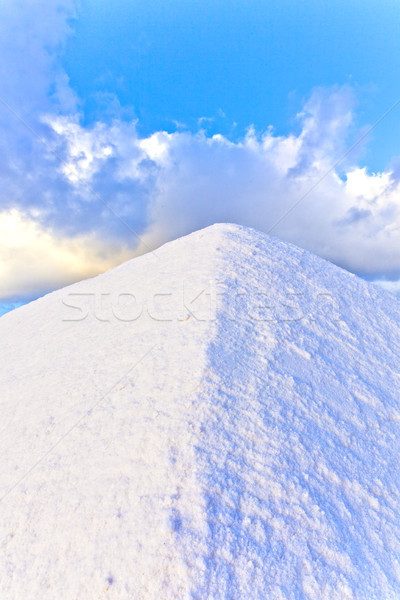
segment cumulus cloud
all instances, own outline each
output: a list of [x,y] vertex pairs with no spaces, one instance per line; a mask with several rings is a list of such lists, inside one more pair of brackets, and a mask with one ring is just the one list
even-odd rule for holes
[[[350,270],[371,278],[381,277],[396,278],[400,277],[400,184],[391,172],[373,174],[357,166],[350,167],[344,176],[340,177],[336,170],[329,171],[337,155],[332,151],[336,138],[323,140],[324,144],[309,148],[309,120],[305,119],[300,136],[277,137],[270,132],[258,137],[251,131],[242,143],[233,144],[220,137],[209,138],[184,134],[175,134],[167,138],[157,134],[164,144],[168,140],[168,161],[164,156],[158,186],[149,204],[150,223],[143,237],[148,245],[159,243],[215,221],[233,221],[256,227],[302,246]],[[301,198],[305,198],[292,211],[288,212]],[[336,122],[341,115],[332,115]],[[319,127],[313,120],[312,127]]]
[[[69,84],[68,76],[60,65],[59,57],[72,30],[73,22],[77,14],[75,0],[4,0],[0,5],[0,51],[2,59],[0,65],[0,78],[3,99],[37,124],[40,119],[40,114],[50,108],[70,112],[76,110],[77,98]],[[8,114],[3,112],[3,122],[9,120],[9,126],[13,125]]]
[[0,212],[0,238],[2,242],[0,248],[0,297],[4,300],[20,297],[36,296],[50,289],[92,276],[130,258],[129,249],[117,247],[111,243],[101,242],[93,236],[64,237],[42,228],[37,222],[16,210]]
[[[343,153],[352,123],[354,95],[350,88],[336,88],[329,90],[315,90],[299,117],[300,133],[277,137],[271,129],[259,136],[251,128],[243,140],[235,143],[220,135],[209,137],[203,132],[195,134],[184,132],[173,133],[157,132],[145,139],[139,139],[134,125],[117,122],[107,127],[99,123],[90,130],[67,118],[50,123],[66,149],[65,161],[59,170],[75,190],[88,182],[100,193],[107,191],[107,198],[118,213],[134,224],[135,198],[140,198],[139,206],[145,209],[145,219],[137,221],[143,244],[134,244],[135,250],[143,251],[196,229],[217,221],[233,221],[256,227],[302,246],[348,269],[370,278],[398,278],[400,274],[400,182],[393,172],[369,173],[366,168],[349,163],[344,174],[342,165],[332,168]],[[126,195],[119,196],[119,186],[125,186]],[[105,179],[113,183],[108,190],[104,184]],[[131,236],[129,229],[125,228],[127,239]],[[86,192],[81,188],[81,198]]]
[[[215,222],[229,221],[253,226],[306,248],[350,270],[370,279],[395,280],[400,278],[400,181],[398,165],[379,173],[370,173],[362,164],[360,145],[345,156],[346,151],[363,132],[355,127],[357,97],[350,86],[314,89],[297,118],[296,132],[284,136],[276,135],[271,127],[264,132],[256,132],[251,126],[243,139],[232,141],[221,135],[209,135],[204,131],[167,133],[160,130],[145,138],[139,137],[135,121],[116,116],[84,126],[77,99],[57,58],[70,30],[75,11],[73,2],[58,0],[18,1],[5,17],[13,19],[18,35],[13,42],[5,29],[2,44],[16,66],[20,65],[27,43],[32,45],[32,67],[36,81],[31,98],[26,93],[27,82],[20,69],[0,75],[2,79],[9,75],[8,100],[31,128],[25,127],[7,111],[1,110],[0,128],[7,145],[0,158],[0,222],[3,248],[0,257],[3,272],[0,296],[10,297],[28,289],[33,292],[60,285],[104,269],[127,257],[146,251],[174,238]],[[45,11],[53,26],[51,34],[34,18],[28,28],[28,18],[35,7]],[[5,234],[7,227],[18,228],[19,249],[11,255],[5,248],[13,241]],[[53,257],[45,270],[38,266],[48,251]]]

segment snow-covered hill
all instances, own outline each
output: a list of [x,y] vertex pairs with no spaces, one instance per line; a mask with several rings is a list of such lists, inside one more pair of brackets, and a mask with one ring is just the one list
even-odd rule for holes
[[253,230],[233,225],[215,225],[164,246],[155,252],[133,260],[98,277],[60,290],[0,318],[1,485],[0,490],[0,598],[7,600],[223,600],[367,600],[400,599],[400,303],[396,298],[311,254]]

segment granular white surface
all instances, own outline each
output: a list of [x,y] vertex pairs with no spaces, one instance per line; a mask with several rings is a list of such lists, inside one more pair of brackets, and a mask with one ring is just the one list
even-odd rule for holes
[[0,598],[7,600],[304,600],[383,600],[400,598],[400,303],[395,297],[304,251],[250,229],[234,225],[216,225],[163,246],[154,253],[133,260],[98,277],[60,290],[0,318],[1,471],[0,476]]

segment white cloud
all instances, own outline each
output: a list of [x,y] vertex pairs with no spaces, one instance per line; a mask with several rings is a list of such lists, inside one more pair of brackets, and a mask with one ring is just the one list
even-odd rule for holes
[[93,236],[63,237],[51,231],[41,228],[37,222],[16,210],[0,212],[0,238],[2,242],[0,246],[0,298],[4,299],[17,297],[32,296],[78,280],[92,276],[130,258],[130,252],[125,248],[116,248],[104,239],[103,245]]
[[[343,151],[347,128],[351,122],[352,97],[347,90],[334,89],[332,99],[324,89],[315,91],[300,120],[301,128],[299,135],[275,136],[271,129],[259,136],[251,128],[244,139],[235,143],[220,135],[157,132],[145,139],[139,137],[134,122],[95,123],[91,128],[82,126],[76,116],[46,116],[47,123],[53,130],[52,145],[64,159],[58,163],[52,159],[52,176],[45,183],[50,186],[42,191],[45,197],[60,194],[64,202],[30,202],[26,212],[44,227],[50,225],[64,243],[70,235],[72,246],[77,236],[84,236],[93,243],[105,237],[122,246],[130,245],[131,253],[144,252],[166,241],[217,221],[239,222],[268,232],[279,221],[272,234],[300,245],[352,271],[371,278],[398,278],[400,274],[400,183],[391,171],[373,174],[362,167],[348,165],[346,173],[340,177],[332,166]],[[61,283],[72,279],[63,261],[58,271],[66,273],[56,281]],[[17,189],[22,190],[28,182],[23,176]],[[142,245],[130,229],[140,232]],[[329,110],[321,108],[321,101],[327,101]],[[34,169],[29,178],[40,177]],[[42,171],[46,164],[44,158],[39,164]],[[119,222],[114,213],[121,215],[123,223]],[[85,272],[75,271],[76,279]],[[108,264],[117,258],[113,253]],[[290,209],[302,198],[295,210]]]
[[[173,133],[157,132],[145,139],[139,139],[134,124],[116,122],[109,126],[97,123],[90,131],[75,121],[54,122],[53,127],[68,150],[65,164],[61,169],[72,184],[80,185],[71,174],[79,172],[81,178],[89,181],[97,188],[99,175],[108,176],[115,190],[122,181],[141,191],[146,213],[146,222],[140,233],[144,243],[139,247],[142,251],[216,221],[233,221],[256,227],[267,232],[284,216],[271,233],[313,251],[351,270],[370,277],[398,277],[400,273],[400,183],[391,171],[373,174],[363,168],[348,165],[344,178],[331,168],[343,151],[348,129],[351,125],[353,97],[347,88],[337,88],[329,95],[325,89],[315,91],[300,118],[301,130],[298,135],[275,136],[271,129],[258,137],[251,128],[243,141],[235,143],[220,135],[209,137],[203,132],[195,134],[184,132]],[[121,205],[113,204],[123,214],[128,214],[133,205],[125,197]],[[299,206],[290,210],[302,198]]]
[[[0,5],[0,71],[1,91],[3,99],[26,117],[35,121],[38,119],[40,112],[52,107],[69,112],[76,109],[77,98],[69,83],[68,76],[60,65],[59,57],[68,37],[72,33],[71,24],[76,15],[76,2],[72,0],[4,0]],[[11,126],[10,114],[3,113]]]

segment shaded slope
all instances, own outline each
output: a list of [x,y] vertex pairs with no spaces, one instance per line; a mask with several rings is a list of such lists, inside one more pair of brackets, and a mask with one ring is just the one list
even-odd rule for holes
[[400,593],[399,548],[399,425],[400,354],[399,303],[380,290],[339,269],[296,248],[248,230],[227,231],[224,285],[226,292],[218,320],[218,331],[208,350],[210,368],[202,389],[210,413],[203,427],[205,443],[201,446],[201,482],[207,502],[207,576],[197,597],[228,598],[397,598]]

